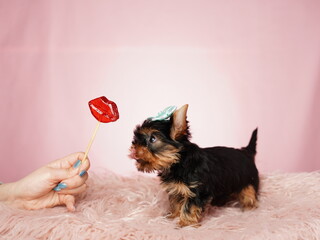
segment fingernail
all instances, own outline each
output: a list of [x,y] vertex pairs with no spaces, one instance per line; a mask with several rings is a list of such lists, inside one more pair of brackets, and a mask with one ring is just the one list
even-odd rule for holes
[[57,191],[61,191],[63,189],[67,188],[67,184],[62,182],[63,183],[60,183],[52,190]]
[[77,160],[77,161],[73,166],[73,168],[78,168],[81,164],[81,160]]
[[59,189],[63,189],[67,188],[67,184],[62,182],[57,185],[57,187],[61,188]]
[[86,174],[86,170],[82,170],[79,174],[80,178],[81,177]]
[[58,184],[55,188],[52,189],[55,191],[60,191],[61,189]]

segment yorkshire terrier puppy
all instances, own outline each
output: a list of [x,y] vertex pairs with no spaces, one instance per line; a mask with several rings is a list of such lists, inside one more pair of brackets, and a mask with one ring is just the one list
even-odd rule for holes
[[220,147],[201,148],[189,140],[191,136],[186,114],[187,114],[188,105],[184,105],[179,109],[174,111],[173,115],[169,119],[161,120],[156,120],[148,119],[136,127],[132,143],[130,157],[136,160],[136,166],[139,171],[146,172],[151,172],[156,171],[161,180],[161,184],[169,195],[170,208],[170,218],[180,217],[179,224],[181,227],[190,225],[199,226],[201,215],[206,204],[210,203],[215,206],[221,206],[232,200],[238,200],[241,206],[244,210],[257,208],[257,199],[259,187],[259,175],[255,163],[257,133],[257,129],[253,131],[249,144],[245,147],[239,149],[226,147]]

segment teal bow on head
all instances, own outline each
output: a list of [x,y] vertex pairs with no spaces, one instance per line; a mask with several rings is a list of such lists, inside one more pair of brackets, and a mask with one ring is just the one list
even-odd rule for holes
[[162,120],[166,120],[170,118],[176,109],[178,107],[174,106],[170,106],[166,108],[158,113],[157,116],[148,118],[149,119],[152,121]]

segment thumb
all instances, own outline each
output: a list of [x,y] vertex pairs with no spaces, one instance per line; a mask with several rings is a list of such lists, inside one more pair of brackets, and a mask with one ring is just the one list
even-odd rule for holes
[[70,212],[74,212],[75,210],[75,197],[72,195],[61,195],[63,194],[59,195],[60,204],[63,205],[65,205]]

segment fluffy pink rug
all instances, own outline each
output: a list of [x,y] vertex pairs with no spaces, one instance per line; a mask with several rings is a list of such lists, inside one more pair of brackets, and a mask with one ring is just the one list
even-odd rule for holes
[[231,206],[220,208],[208,207],[202,222],[202,226],[198,228],[188,227],[180,229],[176,228],[176,220],[170,220],[165,218],[168,206],[167,196],[161,189],[157,178],[143,175],[139,175],[129,178],[121,177],[108,171],[96,174],[91,173],[90,186],[87,192],[78,202],[76,213],[68,213],[64,207],[32,211],[10,209],[4,205],[0,205],[0,239],[16,239],[93,239],[130,240],[157,239],[175,240],[190,239],[237,239],[282,240],[309,239],[320,239],[320,172],[292,174],[275,174],[261,177],[261,183],[260,204],[259,208],[253,211],[243,212],[236,206]]

